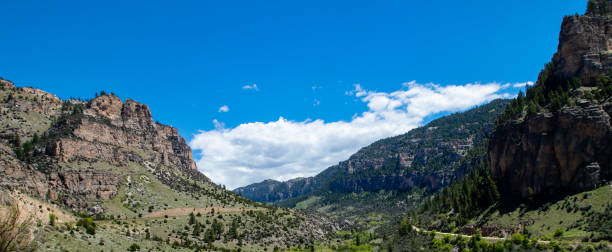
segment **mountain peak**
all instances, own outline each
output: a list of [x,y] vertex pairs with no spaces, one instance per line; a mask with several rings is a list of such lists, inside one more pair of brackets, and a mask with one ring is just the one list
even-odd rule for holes
[[606,74],[612,70],[612,43],[608,43],[612,38],[612,32],[608,28],[612,23],[612,16],[607,13],[612,14],[612,3],[607,0],[589,1],[589,6],[608,6],[606,7],[590,7],[586,14],[581,16],[576,15],[564,17],[559,37],[558,51],[554,56],[550,66],[553,74],[559,77],[568,79],[572,77],[576,77],[582,80],[583,84],[588,85],[593,85],[601,74]]

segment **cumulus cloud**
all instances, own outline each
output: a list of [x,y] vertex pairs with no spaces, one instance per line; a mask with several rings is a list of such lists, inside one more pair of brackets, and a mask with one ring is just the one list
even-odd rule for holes
[[241,88],[245,90],[250,90],[259,91],[259,89],[257,85],[258,84],[254,84],[250,85],[246,85]]
[[229,112],[229,107],[226,105],[222,105],[224,106],[221,106],[218,110],[219,113]]
[[451,112],[462,111],[498,98],[509,97],[504,88],[512,85],[496,83],[455,85],[419,84],[413,81],[404,84],[402,89],[391,93],[370,91],[357,84],[347,94],[366,104],[368,109],[360,114],[356,114],[350,121],[340,121],[328,122],[321,120],[292,121],[281,117],[277,121],[244,123],[234,128],[226,129],[221,122],[214,120],[215,130],[201,131],[190,141],[190,146],[196,151],[200,152],[201,156],[197,161],[198,168],[215,182],[226,186],[231,189],[270,178],[280,180],[285,180],[297,177],[314,175],[328,167],[346,159],[359,149],[379,139],[401,134],[421,125],[425,117],[442,112]]

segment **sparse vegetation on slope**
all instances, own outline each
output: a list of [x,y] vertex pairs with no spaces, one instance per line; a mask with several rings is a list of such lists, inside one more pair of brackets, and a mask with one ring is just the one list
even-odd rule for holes
[[[92,251],[100,250],[131,251],[155,250],[178,251],[184,250],[253,251],[280,249],[330,242],[344,225],[317,214],[291,210],[260,204],[211,183],[207,177],[197,171],[187,144],[174,128],[154,122],[147,106],[128,99],[123,103],[116,95],[102,92],[93,99],[63,101],[41,90],[14,87],[12,83],[1,81],[0,98],[4,100],[0,125],[0,162],[2,175],[0,185],[38,198],[48,206],[43,210],[43,203],[33,209],[38,215],[33,219],[43,232],[45,242],[40,249],[44,251]],[[50,206],[64,206],[71,214],[55,209]]]

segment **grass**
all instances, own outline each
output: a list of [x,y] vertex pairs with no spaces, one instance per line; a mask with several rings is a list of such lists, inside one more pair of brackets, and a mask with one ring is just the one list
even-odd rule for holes
[[295,207],[295,209],[307,209],[308,207],[312,205],[316,202],[322,198],[318,196],[312,196],[307,199],[303,201],[297,203]]
[[419,189],[406,192],[385,191],[352,193],[348,194],[340,193],[330,193],[311,196],[304,200],[297,203],[295,208],[313,210],[332,217],[348,220],[367,231],[372,232],[391,223],[395,217],[401,215],[420,199],[423,192]]
[[536,209],[530,209],[526,207],[520,207],[506,213],[502,213],[494,207],[474,221],[479,222],[485,222],[484,226],[494,226],[502,229],[513,230],[519,230],[519,224],[522,224],[527,231],[532,236],[540,239],[545,238],[555,238],[555,230],[563,230],[562,234],[555,239],[570,241],[579,241],[589,237],[592,233],[584,230],[588,224],[584,222],[591,213],[603,211],[607,203],[612,201],[612,190],[610,186],[606,185],[593,190],[584,192],[569,196],[561,200],[546,204]]

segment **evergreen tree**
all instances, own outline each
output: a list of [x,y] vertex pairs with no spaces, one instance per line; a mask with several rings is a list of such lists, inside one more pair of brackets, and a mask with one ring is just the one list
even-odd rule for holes
[[188,224],[190,225],[194,225],[196,222],[195,216],[193,212],[189,214],[189,219]]

